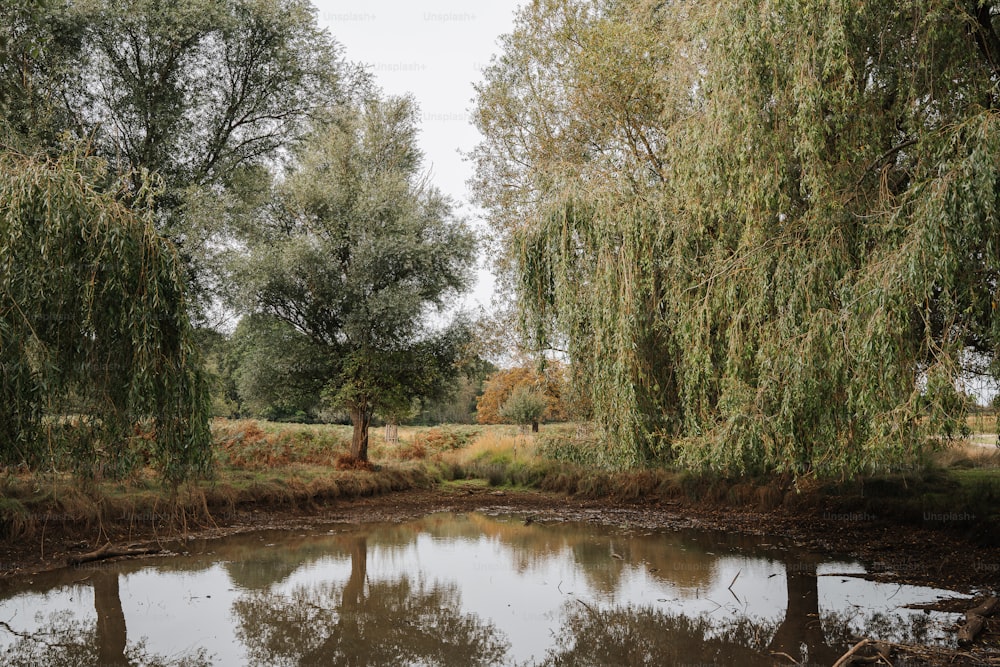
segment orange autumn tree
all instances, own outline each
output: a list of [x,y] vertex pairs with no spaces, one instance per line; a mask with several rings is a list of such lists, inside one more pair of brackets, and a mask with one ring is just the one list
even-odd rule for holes
[[565,365],[558,362],[549,362],[541,373],[535,366],[520,366],[500,370],[494,373],[485,381],[483,394],[477,398],[477,421],[482,424],[500,424],[506,421],[501,414],[502,407],[517,388],[526,388],[536,392],[544,397],[547,407],[542,416],[542,421],[565,421],[569,416],[563,397],[566,369]]

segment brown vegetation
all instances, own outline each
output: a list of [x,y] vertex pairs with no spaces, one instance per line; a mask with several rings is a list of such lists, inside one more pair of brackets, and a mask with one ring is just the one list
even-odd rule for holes
[[477,421],[481,424],[500,424],[505,422],[500,410],[515,389],[523,387],[536,391],[546,399],[547,408],[541,419],[549,421],[563,421],[569,418],[568,409],[562,398],[566,384],[564,365],[551,361],[544,373],[531,366],[521,366],[497,371],[486,380],[483,393],[477,400]]

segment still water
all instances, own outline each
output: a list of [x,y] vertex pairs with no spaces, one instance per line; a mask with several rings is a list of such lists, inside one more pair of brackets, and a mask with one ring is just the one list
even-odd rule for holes
[[186,555],[75,567],[0,584],[0,663],[7,665],[440,665],[623,665],[772,665],[778,652],[812,664],[832,664],[860,634],[899,642],[949,644],[944,627],[956,616],[910,610],[906,606],[954,596],[950,591],[867,581],[859,564],[805,553],[757,538],[692,531],[663,531],[579,522],[525,521],[524,517],[442,513],[399,524],[337,525],[311,531],[254,533],[218,540],[188,543]]

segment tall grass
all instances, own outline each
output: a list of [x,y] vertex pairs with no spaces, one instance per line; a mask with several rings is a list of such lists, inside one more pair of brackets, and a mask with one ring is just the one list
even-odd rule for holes
[[537,437],[531,434],[524,434],[517,427],[507,426],[488,426],[466,447],[455,451],[444,458],[461,467],[466,477],[475,477],[485,479],[492,485],[537,486],[548,470],[548,463],[537,455]]
[[338,456],[349,450],[351,430],[348,426],[332,425],[278,424],[253,420],[233,421],[217,419],[213,423],[213,439],[215,447],[217,464],[240,469],[264,469],[296,464],[333,465]]
[[[800,507],[823,496],[849,507],[865,508],[870,499],[886,506],[884,513],[920,518],[923,512],[972,508],[1000,497],[1000,449],[958,441],[934,456],[927,469],[890,477],[858,479],[841,484],[811,480],[817,488],[803,486],[803,480],[785,476],[738,479],[659,468],[616,470],[602,464],[604,451],[587,428],[572,424],[544,425],[540,434],[524,434],[515,426],[453,426],[400,428],[398,444],[385,443],[382,429],[372,429],[370,452],[378,470],[370,472],[336,470],[336,457],[348,453],[351,428],[338,425],[275,424],[266,422],[217,420],[212,426],[216,453],[215,477],[169,490],[152,474],[137,474],[125,481],[91,480],[86,486],[64,473],[19,473],[10,469],[0,480],[0,536],[29,535],[47,522],[74,522],[83,526],[134,525],[152,518],[166,528],[211,523],[213,517],[245,505],[310,507],[330,499],[432,486],[444,480],[478,478],[492,485],[537,489],[580,497],[616,500],[677,499],[772,509],[781,506]],[[890,498],[900,507],[889,512]]]
[[933,454],[931,458],[932,465],[942,468],[1000,468],[1000,448],[995,446],[996,436],[978,436],[981,440],[989,437],[989,441],[978,443],[977,435],[972,435],[969,440],[962,440],[951,443],[944,449]]
[[973,434],[997,434],[997,415],[985,412],[977,412],[967,416],[966,423]]
[[372,458],[409,461],[413,460],[438,459],[444,454],[464,448],[480,434],[480,427],[464,425],[443,425],[432,427],[405,427],[399,429],[399,443],[392,444],[385,441],[382,429],[373,429],[378,432],[370,435],[370,451]]

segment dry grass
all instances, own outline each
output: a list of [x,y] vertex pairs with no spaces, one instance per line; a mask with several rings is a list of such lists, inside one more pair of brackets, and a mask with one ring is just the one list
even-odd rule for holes
[[[995,446],[996,435],[978,436],[974,435],[967,441],[956,441],[932,457],[933,464],[943,468],[1000,468],[1000,448]],[[986,446],[982,446],[976,442],[985,442]]]
[[997,434],[997,415],[986,413],[976,413],[968,415],[966,422],[973,434]]
[[[572,439],[575,447],[587,449],[591,441],[575,425],[544,425],[540,435],[524,434],[514,426],[459,426],[399,428],[400,444],[386,445],[381,428],[371,430],[369,452],[379,468],[352,460],[348,455],[350,427],[334,425],[273,424],[265,422],[217,420],[213,427],[217,452],[214,478],[166,489],[151,470],[143,471],[122,482],[99,481],[81,482],[66,474],[8,474],[0,479],[0,535],[8,538],[31,535],[47,524],[62,523],[100,529],[109,524],[130,530],[153,525],[157,532],[174,533],[211,524],[219,517],[253,505],[310,508],[333,499],[362,496],[433,485],[443,480],[477,478],[494,485],[534,488],[582,497],[632,501],[656,498],[770,509],[795,505],[822,494],[819,488],[805,493],[788,478],[729,479],[658,469],[614,471],[567,460],[545,458],[555,450],[545,443]],[[962,441],[937,454],[932,463],[946,479],[960,478],[963,484],[991,484],[1000,465],[1000,449],[994,446],[996,435],[982,435],[992,446],[985,447]],[[846,488],[834,494],[853,493]]]
[[415,466],[386,468],[375,471],[317,469],[293,466],[268,474],[233,469],[220,474],[216,480],[192,482],[172,490],[163,488],[151,490],[108,484],[97,484],[86,490],[69,477],[36,480],[27,485],[8,479],[0,488],[0,537],[8,539],[35,535],[47,525],[61,524],[89,530],[113,527],[129,532],[150,529],[159,534],[181,534],[193,528],[214,526],[217,519],[231,515],[242,506],[275,506],[301,508],[313,508],[326,500],[372,495],[432,485],[438,481],[423,468]]
[[357,458],[346,452],[338,455],[335,461],[335,469],[342,471],[348,470],[361,471],[373,472],[376,468],[370,461]]
[[215,419],[212,428],[217,454],[221,465],[244,469],[269,469],[295,463],[321,465],[333,465],[339,455],[348,450],[350,439],[350,427],[331,425],[278,424],[253,420],[229,420]]
[[35,535],[47,525],[62,524],[89,530],[114,526],[118,531],[152,530],[157,534],[182,534],[191,528],[213,526],[217,518],[232,514],[241,506],[282,506],[310,508],[330,499],[371,495],[436,484],[439,472],[426,466],[388,461],[386,466],[377,469],[369,462],[356,462],[348,456],[350,427],[322,425],[274,424],[265,422],[217,420],[213,425],[216,454],[213,478],[191,482],[174,489],[164,486],[152,470],[141,470],[125,481],[79,480],[68,474],[10,473],[0,479],[0,539]]
[[398,427],[398,444],[386,443],[383,428],[372,429],[370,437],[370,453],[375,460],[386,460],[409,461],[430,459],[439,460],[448,453],[465,447],[479,435],[483,428],[478,426],[462,425],[444,425],[431,427]]
[[485,462],[495,463],[532,462],[537,461],[536,436],[522,434],[516,426],[484,426],[481,431],[466,448],[456,449],[451,459],[462,465]]
[[55,523],[101,530],[112,525],[121,530],[153,529],[157,534],[177,534],[198,526],[212,526],[216,520],[249,505],[311,508],[331,499],[364,496],[426,486],[465,475],[459,464],[443,460],[443,456],[460,450],[480,431],[479,427],[400,428],[401,445],[386,446],[381,428],[371,429],[369,450],[376,464],[352,460],[349,454],[351,427],[340,425],[279,424],[261,421],[217,419],[212,423],[216,465],[211,479],[192,482],[175,489],[166,488],[152,470],[142,469],[125,481],[79,480],[68,474],[10,473],[0,479],[0,537],[29,536]]

